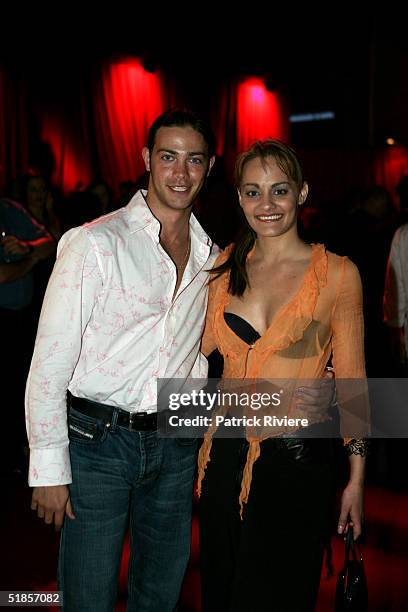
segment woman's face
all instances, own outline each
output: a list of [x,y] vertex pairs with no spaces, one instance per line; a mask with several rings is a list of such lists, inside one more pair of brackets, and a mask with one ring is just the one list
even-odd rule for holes
[[273,157],[268,157],[265,161],[255,157],[244,165],[239,192],[240,204],[249,224],[259,237],[278,236],[283,234],[296,227],[297,211],[298,204],[303,204],[307,196],[307,186],[305,182],[299,194],[297,187],[279,167]]

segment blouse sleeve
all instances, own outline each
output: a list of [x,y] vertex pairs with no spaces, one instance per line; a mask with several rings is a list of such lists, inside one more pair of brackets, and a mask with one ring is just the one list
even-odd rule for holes
[[351,440],[365,438],[369,432],[369,405],[364,356],[364,329],[362,288],[360,276],[357,268],[349,259],[344,258],[341,273],[340,285],[332,319],[332,340],[333,364],[336,378],[337,400],[340,413],[341,429],[345,445],[349,444]]
[[332,340],[333,362],[336,378],[365,378],[364,337],[363,302],[361,279],[357,268],[348,258],[344,258],[341,273],[340,285],[336,302],[334,308],[332,320]]

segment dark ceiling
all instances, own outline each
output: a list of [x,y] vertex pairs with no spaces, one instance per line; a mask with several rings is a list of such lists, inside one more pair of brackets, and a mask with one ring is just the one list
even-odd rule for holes
[[359,144],[380,144],[388,135],[408,145],[408,123],[405,118],[408,105],[408,43],[405,33],[405,22],[399,14],[386,14],[373,7],[365,11],[362,6],[358,15],[354,6],[341,3],[311,10],[306,6],[302,12],[294,6],[279,13],[272,9],[269,14],[259,6],[236,9],[232,19],[222,19],[207,6],[204,14],[186,22],[180,16],[182,11],[170,13],[168,23],[163,15],[159,26],[155,19],[127,14],[119,11],[112,16],[103,10],[91,28],[80,21],[61,33],[55,26],[36,38],[34,31],[19,44],[3,45],[3,57],[27,75],[31,73],[48,83],[51,78],[55,84],[68,72],[86,71],[102,60],[116,55],[131,54],[141,57],[199,95],[208,94],[216,83],[244,74],[266,77],[285,94],[291,112],[316,112],[330,110],[335,111],[337,120],[332,126],[318,127],[314,130],[315,144],[330,144],[355,141]]

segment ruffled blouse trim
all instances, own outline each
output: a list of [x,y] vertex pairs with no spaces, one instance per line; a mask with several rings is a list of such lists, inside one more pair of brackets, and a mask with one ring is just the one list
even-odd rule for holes
[[[328,257],[324,245],[320,244],[312,244],[312,251],[311,260],[299,290],[289,302],[279,310],[268,329],[254,344],[255,350],[259,352],[270,351],[280,351],[284,350],[294,343],[302,339],[306,330],[312,322],[315,309],[320,292],[327,282]],[[223,336],[227,330],[229,348],[232,352],[241,353],[245,344],[241,339],[232,332],[224,320],[224,311],[230,300],[230,296],[228,292],[229,274],[221,276],[217,297],[218,305],[215,316],[219,323],[214,326],[215,330],[220,326],[223,331]],[[223,345],[222,337],[216,339]],[[270,288],[273,290],[273,283]]]
[[[278,312],[269,328],[261,338],[254,343],[253,349],[260,352],[269,351],[281,351],[302,339],[307,328],[313,322],[313,317],[320,291],[327,283],[328,258],[324,245],[313,243],[311,260],[299,290],[289,303]],[[229,301],[230,297],[228,293],[229,275],[225,273],[219,280],[216,298],[218,305],[215,314],[214,329],[220,349],[224,344],[217,329],[221,329],[228,333],[228,352],[240,354],[247,353],[249,349],[248,345],[235,334],[224,321],[224,311]],[[262,438],[247,437],[249,445],[246,463],[244,469],[239,498],[240,514],[242,519],[244,505],[248,500],[251,484],[253,467],[260,454],[260,443]],[[205,434],[203,444],[199,452],[198,465],[198,494],[201,494],[202,483],[207,465],[210,460],[214,428],[210,428]],[[227,258],[232,247],[228,247],[220,257],[219,264]]]

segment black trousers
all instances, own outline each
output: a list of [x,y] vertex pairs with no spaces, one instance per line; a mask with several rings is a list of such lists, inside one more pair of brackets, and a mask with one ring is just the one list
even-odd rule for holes
[[261,442],[261,455],[254,465],[249,499],[244,511],[243,520],[240,520],[238,498],[241,484],[242,470],[246,460],[247,442],[241,439],[214,439],[211,456],[203,483],[200,505],[200,534],[202,601],[202,612],[310,612],[314,610],[318,592],[324,549],[329,537],[334,496],[333,461],[333,445],[331,440],[302,440],[300,450],[295,440],[271,439]]

